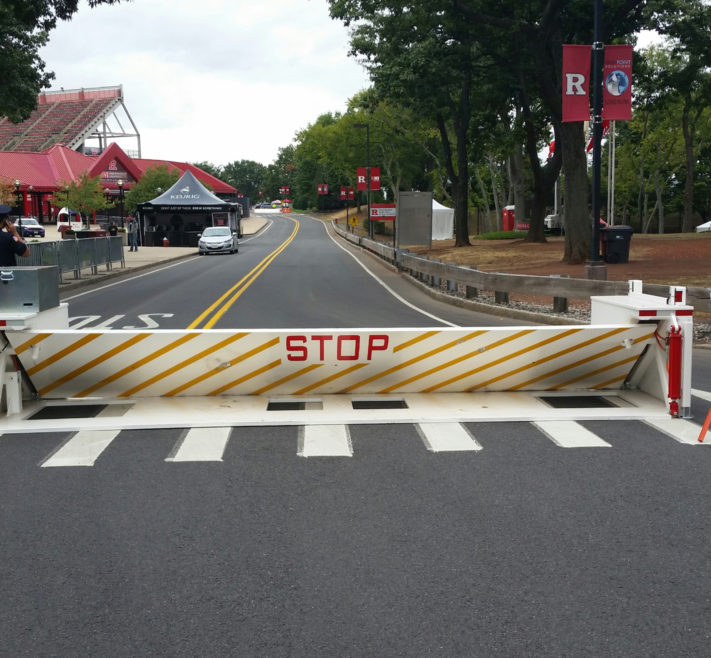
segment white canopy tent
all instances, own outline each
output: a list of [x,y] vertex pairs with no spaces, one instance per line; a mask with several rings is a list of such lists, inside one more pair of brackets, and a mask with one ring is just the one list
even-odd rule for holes
[[432,240],[452,239],[454,233],[453,229],[454,225],[454,209],[445,207],[433,199],[432,202]]

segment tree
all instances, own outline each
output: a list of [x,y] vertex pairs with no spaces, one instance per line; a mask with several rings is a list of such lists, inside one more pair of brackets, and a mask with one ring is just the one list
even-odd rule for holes
[[[53,73],[45,70],[45,64],[39,56],[39,49],[47,43],[49,32],[55,28],[58,20],[70,20],[78,8],[78,0],[6,0],[0,4],[0,80],[2,80],[2,94],[0,94],[0,116],[6,116],[13,122],[18,123],[26,119],[36,107],[38,95],[42,89],[49,87],[54,77]],[[93,7],[103,4],[117,4],[122,0],[88,0],[89,6]]]
[[223,168],[219,166],[206,161],[199,162],[193,163],[193,165],[218,179],[223,180]]
[[263,192],[263,183],[267,167],[258,162],[250,160],[241,160],[229,163],[222,168],[222,180],[233,186],[242,194],[254,202],[260,198],[260,192]]
[[66,182],[62,181],[58,191],[53,194],[56,205],[80,212],[83,220],[88,224],[90,214],[106,206],[106,201],[104,197],[100,177],[90,177],[88,173],[84,172],[77,181]]

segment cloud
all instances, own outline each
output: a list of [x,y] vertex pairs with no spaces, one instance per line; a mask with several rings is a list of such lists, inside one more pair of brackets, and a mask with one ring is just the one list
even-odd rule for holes
[[182,0],[135,0],[129,3],[89,9],[84,2],[72,21],[60,24],[41,53],[49,68],[57,74],[52,89],[123,85],[125,104],[140,133],[143,157],[221,163],[250,158],[267,164],[275,159],[278,148],[290,144],[295,134],[325,112],[345,111],[347,100],[369,84],[365,71],[348,55],[348,29],[329,18],[327,0],[269,0],[255,1],[203,0],[199,3]]

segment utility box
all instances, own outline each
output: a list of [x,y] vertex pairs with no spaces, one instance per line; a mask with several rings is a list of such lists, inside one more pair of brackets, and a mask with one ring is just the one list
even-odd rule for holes
[[50,309],[59,306],[59,274],[56,266],[26,266],[24,267],[0,267],[0,314],[34,313]]
[[510,205],[504,207],[502,211],[502,225],[503,231],[513,231],[515,227],[515,206]]

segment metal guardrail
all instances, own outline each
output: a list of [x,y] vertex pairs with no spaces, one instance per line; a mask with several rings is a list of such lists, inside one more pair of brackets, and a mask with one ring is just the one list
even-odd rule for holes
[[122,237],[118,236],[108,237],[72,239],[48,242],[29,242],[30,253],[26,265],[38,266],[43,265],[58,267],[60,284],[63,280],[63,274],[71,272],[74,279],[80,279],[82,270],[90,269],[92,274],[97,274],[100,266],[109,271],[113,268],[113,263],[120,263],[121,267],[125,267]]
[[[508,294],[513,293],[552,297],[555,311],[566,310],[568,299],[588,299],[593,296],[626,295],[628,290],[628,281],[605,281],[571,278],[560,276],[523,275],[485,272],[452,263],[444,263],[412,254],[408,251],[395,248],[346,231],[334,224],[335,231],[347,240],[374,253],[428,285],[439,287],[446,281],[448,290],[453,291],[463,285],[467,298],[476,298],[481,290],[494,292],[497,302],[508,303]],[[697,287],[687,287],[687,304],[692,305],[697,312],[711,313],[711,288]],[[643,293],[664,297],[669,296],[669,285],[643,283]]]

